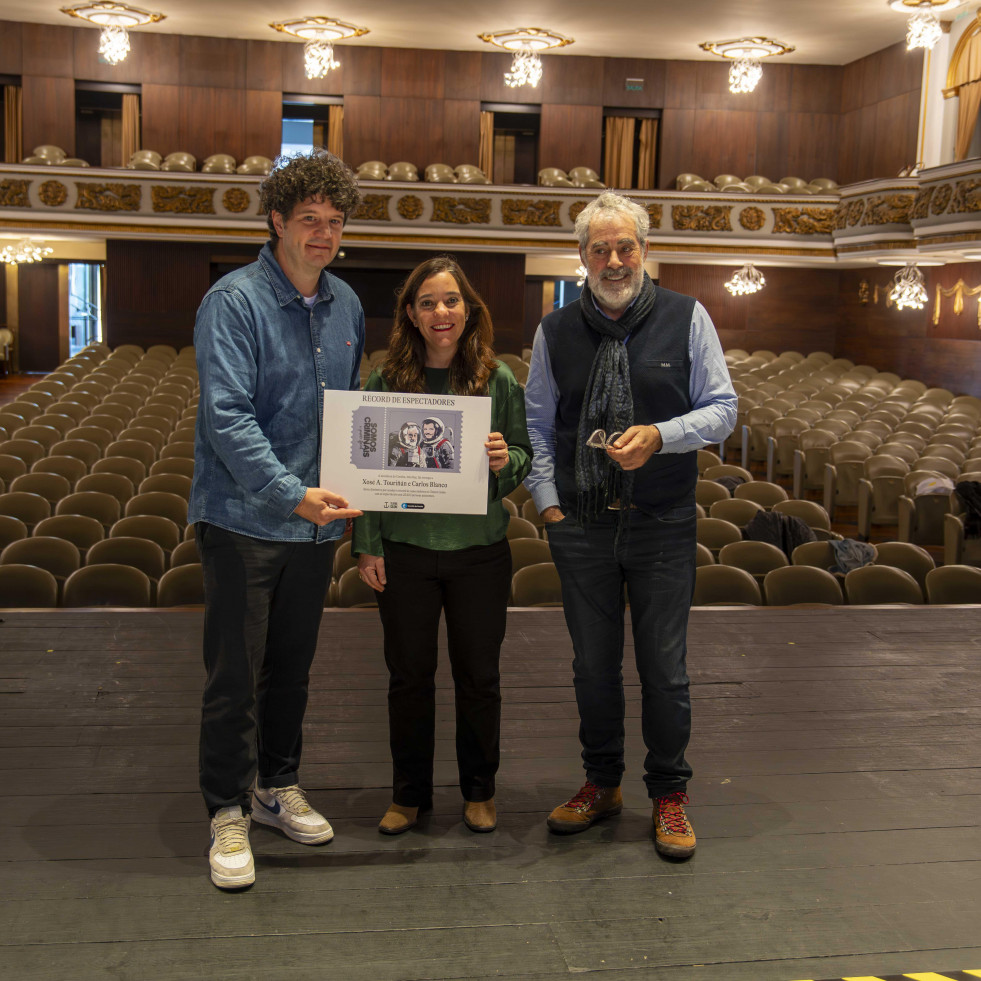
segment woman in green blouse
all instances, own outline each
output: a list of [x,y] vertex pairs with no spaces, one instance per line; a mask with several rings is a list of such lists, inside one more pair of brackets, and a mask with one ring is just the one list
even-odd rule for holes
[[355,522],[353,544],[362,578],[376,591],[384,630],[385,659],[390,672],[389,699],[390,742],[393,759],[393,801],[378,826],[381,833],[398,834],[416,825],[419,812],[432,807],[438,623],[445,613],[449,654],[455,686],[457,759],[465,822],[472,831],[491,831],[496,827],[495,778],[499,763],[500,704],[499,663],[511,577],[511,559],[506,534],[509,517],[501,499],[519,485],[530,469],[531,450],[527,433],[523,392],[508,367],[495,359],[491,346],[493,329],[489,312],[454,258],[437,255],[412,271],[398,297],[387,361],[367,379],[366,390],[490,397],[492,432],[487,436],[488,478],[487,511],[482,515],[369,512]]

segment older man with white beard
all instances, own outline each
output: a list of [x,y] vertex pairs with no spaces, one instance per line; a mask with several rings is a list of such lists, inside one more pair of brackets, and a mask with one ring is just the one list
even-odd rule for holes
[[607,190],[582,210],[575,223],[587,280],[580,299],[545,317],[537,331],[526,393],[528,426],[534,453],[532,471],[525,481],[543,518],[562,585],[564,611],[574,650],[573,670],[586,782],[577,794],[550,812],[547,827],[559,834],[576,833],[622,810],[621,780],[624,769],[624,701],[622,667],[626,584],[642,695],[642,733],[647,750],[644,780],[653,808],[655,848],[663,855],[688,859],[695,851],[695,837],[684,809],[691,769],[685,758],[691,723],[686,656],[686,630],[694,583],[696,449],[722,441],[733,429],[737,403],[716,331],[705,309],[695,299],[654,286],[644,269],[649,223],[647,211],[627,198]]

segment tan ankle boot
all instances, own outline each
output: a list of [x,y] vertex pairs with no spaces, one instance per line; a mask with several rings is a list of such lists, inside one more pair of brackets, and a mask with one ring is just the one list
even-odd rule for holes
[[465,802],[463,814],[464,823],[472,832],[489,832],[495,830],[497,823],[496,807],[493,798],[489,800],[478,802]]
[[399,805],[393,802],[389,807],[378,826],[378,830],[383,834],[392,835],[400,834],[416,826],[419,808]]

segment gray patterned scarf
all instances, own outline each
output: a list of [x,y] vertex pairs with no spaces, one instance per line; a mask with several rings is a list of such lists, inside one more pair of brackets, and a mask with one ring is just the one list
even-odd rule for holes
[[654,306],[656,290],[648,275],[644,271],[641,289],[636,299],[617,321],[609,319],[597,310],[589,285],[584,285],[580,298],[580,311],[588,327],[600,334],[602,339],[594,359],[584,395],[575,454],[575,472],[578,495],[577,521],[594,517],[610,504],[618,501],[621,508],[616,536],[618,542],[632,498],[634,474],[613,463],[603,450],[588,447],[585,442],[595,430],[602,429],[608,434],[626,431],[634,422],[628,353],[624,342],[631,332],[646,321]]

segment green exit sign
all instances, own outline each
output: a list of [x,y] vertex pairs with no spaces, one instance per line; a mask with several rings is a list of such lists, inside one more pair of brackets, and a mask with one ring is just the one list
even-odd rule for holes
[[632,78],[627,78],[625,83],[626,91],[643,91],[644,83],[644,79]]

